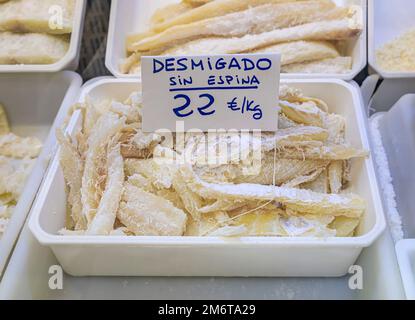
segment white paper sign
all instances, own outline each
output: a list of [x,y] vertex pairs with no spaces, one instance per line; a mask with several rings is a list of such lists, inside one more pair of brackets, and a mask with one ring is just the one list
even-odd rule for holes
[[242,129],[270,131],[276,131],[278,126],[277,111],[279,93],[280,71],[280,54],[242,54],[240,55],[184,56],[171,57],[167,56],[147,57],[142,57],[143,124],[143,131],[148,132],[153,132],[159,129],[167,129],[176,132],[177,122],[185,123],[185,129],[199,129],[205,131],[216,129]]

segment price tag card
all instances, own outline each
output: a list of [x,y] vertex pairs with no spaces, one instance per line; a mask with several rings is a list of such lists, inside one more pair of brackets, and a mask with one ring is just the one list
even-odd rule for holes
[[142,57],[143,126],[143,130],[150,133],[163,128],[175,132],[178,122],[184,123],[186,129],[199,129],[203,131],[222,129],[276,131],[278,126],[278,108],[280,73],[280,54],[240,54],[236,55],[190,56],[174,56]]

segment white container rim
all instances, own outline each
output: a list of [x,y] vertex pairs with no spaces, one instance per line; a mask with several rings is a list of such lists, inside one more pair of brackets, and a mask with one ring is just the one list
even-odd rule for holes
[[376,59],[375,36],[375,12],[374,8],[375,4],[375,0],[368,0],[368,62],[371,68],[383,78],[385,79],[408,78],[415,78],[415,72],[392,72],[383,70],[377,63]]
[[[33,213],[29,222],[29,227],[31,231],[42,245],[77,245],[81,244],[87,246],[116,246],[121,244],[130,245],[153,246],[177,246],[181,247],[194,246],[206,247],[219,246],[250,247],[258,244],[276,247],[304,247],[320,245],[326,247],[368,247],[379,237],[386,228],[386,224],[373,162],[371,157],[365,160],[367,165],[374,206],[375,223],[371,230],[365,234],[357,237],[347,238],[280,237],[246,237],[234,238],[212,237],[171,237],[149,236],[64,236],[48,233],[41,227],[40,220],[41,211],[53,181],[54,174],[60,165],[57,151],[39,192],[37,200],[32,209]],[[339,85],[347,89],[352,95],[354,105],[358,107],[356,111],[363,147],[370,150],[367,127],[368,120],[364,111],[362,99],[357,86],[338,79],[325,79],[313,79],[297,80],[285,79],[282,83],[327,83]],[[139,83],[138,79],[120,79],[105,77],[91,80],[81,88],[79,103],[82,102],[92,89],[110,83],[124,84]],[[68,126],[69,130],[75,126],[77,118],[75,114]]]
[[[341,74],[335,73],[315,73],[311,74],[303,73],[281,74],[281,79],[296,79],[300,78],[305,79],[314,79],[318,78],[327,79],[341,79],[347,81],[351,81],[364,69],[367,64],[367,0],[360,0],[361,1],[363,24],[363,30],[356,42],[360,42],[360,49],[358,54],[354,58],[360,63],[356,64],[353,61],[353,68],[349,72]],[[112,60],[114,55],[114,48],[113,46],[115,37],[120,36],[119,34],[116,34],[117,12],[120,0],[112,0],[110,14],[107,45],[105,63],[107,68],[116,78],[129,79],[135,79],[140,78],[140,75],[123,74],[119,70],[118,65],[114,65]]]
[[81,45],[82,39],[82,35],[84,20],[85,13],[87,1],[85,0],[77,0],[74,11],[73,24],[73,28],[70,39],[70,45],[68,50],[64,57],[55,63],[51,64],[41,64],[37,65],[31,64],[9,65],[0,65],[0,73],[26,73],[24,72],[32,73],[45,72],[45,73],[62,71],[77,60]]

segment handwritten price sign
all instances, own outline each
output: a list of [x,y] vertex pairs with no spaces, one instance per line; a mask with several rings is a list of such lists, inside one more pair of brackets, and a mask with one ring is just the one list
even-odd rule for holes
[[242,55],[159,57],[143,57],[142,62],[143,120],[143,131],[152,132],[162,128],[175,131],[178,121],[183,121],[188,129],[196,128],[205,131],[216,129],[236,129],[272,131],[277,130],[277,118],[280,72],[280,54],[246,54]]

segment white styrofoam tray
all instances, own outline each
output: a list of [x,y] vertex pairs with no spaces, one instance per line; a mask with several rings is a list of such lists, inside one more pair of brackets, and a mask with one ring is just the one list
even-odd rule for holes
[[[346,274],[350,266],[355,262],[363,248],[368,247],[376,240],[384,229],[385,223],[372,159],[355,160],[353,164],[352,177],[353,181],[351,190],[365,198],[367,202],[367,211],[359,228],[357,238],[333,238],[327,239],[301,238],[253,237],[233,239],[226,239],[214,237],[76,237],[58,236],[56,232],[65,226],[66,201],[65,184],[57,155],[52,163],[33,208],[33,214],[30,220],[30,228],[38,240],[43,244],[50,247],[65,270],[70,274],[79,276],[94,275],[213,276],[340,276]],[[324,80],[286,80],[285,82],[304,91],[307,95],[321,98],[329,104],[334,112],[344,115],[348,123],[346,135],[352,145],[369,150],[366,118],[364,113],[360,94],[357,87],[335,78]],[[93,99],[126,99],[131,92],[139,89],[139,83],[132,79],[101,79],[83,87],[80,102],[88,95]],[[79,113],[75,113],[69,125],[73,129],[82,120]]]
[[368,0],[368,60],[371,67],[385,79],[392,78],[410,78],[415,77],[415,72],[391,72],[383,70],[376,64],[376,52],[380,47],[394,39],[410,29],[415,27],[414,15],[415,7],[415,2],[411,0],[396,0],[392,1],[388,0]]
[[82,81],[78,75],[72,72],[63,72],[51,75],[47,74],[18,74],[0,75],[0,101],[5,107],[13,132],[23,136],[36,136],[44,141],[44,148],[38,158],[15,209],[11,220],[0,242],[0,277],[3,271],[14,245],[23,226],[50,160],[52,152],[56,150],[54,128],[61,125],[69,107],[77,97]]
[[[106,59],[106,66],[113,75],[118,78],[137,78],[141,75],[128,75],[124,74],[119,71],[119,65],[126,57],[125,42],[127,35],[134,33],[142,32],[148,29],[150,19],[155,10],[167,4],[177,2],[177,0],[132,0],[126,1],[116,0],[112,0],[107,46]],[[292,79],[299,78],[303,79],[318,78],[336,78],[346,80],[351,80],[363,70],[367,63],[367,35],[366,30],[367,4],[367,0],[332,0],[339,5],[360,5],[363,11],[364,29],[361,35],[358,39],[348,41],[345,47],[345,54],[353,56],[353,64],[352,69],[349,73],[341,74],[281,74],[282,78]]]
[[78,66],[80,55],[80,51],[82,39],[83,27],[87,0],[76,0],[76,3],[74,11],[73,28],[70,39],[70,44],[67,54],[59,61],[52,64],[45,64],[33,65],[25,64],[13,65],[0,65],[0,73],[30,73],[51,72],[55,72],[65,70],[76,70]]
[[411,300],[415,300],[415,239],[408,239],[399,241],[396,246],[397,257],[401,273],[403,285],[405,289],[406,298]]

